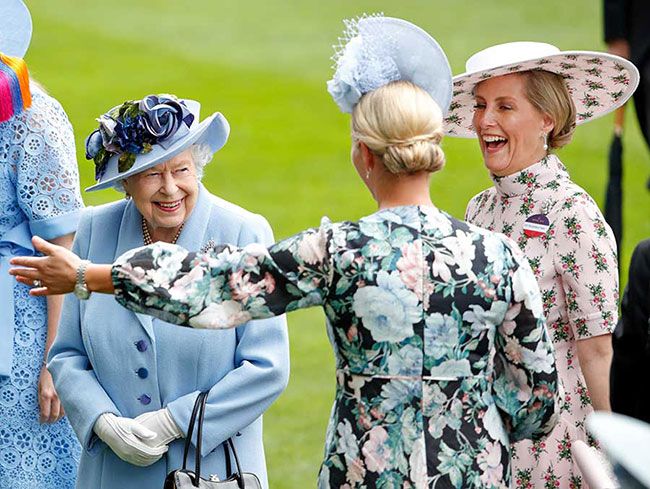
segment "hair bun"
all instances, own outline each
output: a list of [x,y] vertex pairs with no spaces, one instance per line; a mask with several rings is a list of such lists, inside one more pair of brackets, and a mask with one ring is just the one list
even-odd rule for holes
[[434,172],[439,170],[444,166],[445,160],[445,156],[443,151],[439,144],[442,137],[442,130],[440,134],[434,135],[419,136],[387,145],[383,154],[383,162],[387,169],[392,173],[415,173],[421,171]]
[[422,171],[433,172],[440,170],[445,162],[444,152],[439,144],[443,137],[441,109],[429,94],[413,83],[405,81],[397,81],[381,87],[363,96],[353,111],[352,124],[353,137],[362,142],[375,154],[381,157],[386,169],[394,174],[406,173],[410,174]]

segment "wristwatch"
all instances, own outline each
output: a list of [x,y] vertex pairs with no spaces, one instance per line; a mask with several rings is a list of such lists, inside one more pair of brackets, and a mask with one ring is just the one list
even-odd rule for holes
[[78,299],[82,300],[86,300],[90,297],[91,293],[88,288],[85,279],[85,272],[87,267],[91,262],[88,260],[82,260],[79,265],[77,269],[76,279],[76,283],[74,289],[74,294]]

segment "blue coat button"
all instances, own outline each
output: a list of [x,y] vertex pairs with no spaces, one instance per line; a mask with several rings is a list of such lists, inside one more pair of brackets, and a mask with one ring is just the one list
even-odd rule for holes
[[144,352],[147,350],[148,346],[147,342],[146,341],[142,339],[134,343],[138,351],[140,352]]
[[151,399],[148,395],[144,394],[138,398],[140,402],[144,405],[147,405],[151,403]]
[[141,379],[145,379],[147,378],[149,373],[147,369],[143,367],[141,367],[136,371],[139,378],[140,377]]

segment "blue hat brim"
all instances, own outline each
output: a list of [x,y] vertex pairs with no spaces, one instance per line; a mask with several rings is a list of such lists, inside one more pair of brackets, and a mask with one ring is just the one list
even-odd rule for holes
[[0,53],[15,57],[24,58],[31,42],[32,30],[32,21],[30,13],[27,7],[22,0],[2,0],[2,4],[0,7]]
[[208,144],[213,154],[220,150],[227,142],[230,131],[229,123],[221,113],[215,113],[189,130],[188,134],[166,149],[159,145],[155,145],[149,153],[137,155],[135,162],[130,169],[121,173],[118,170],[119,155],[112,156],[106,164],[106,170],[98,183],[87,188],[87,192],[99,190],[114,186],[123,180],[173,158],[181,153],[194,144]]
[[[439,44],[429,33],[412,23],[398,18],[386,17],[381,20],[384,31],[389,37],[399,40],[398,45],[399,54],[394,59],[402,79],[413,83],[428,92],[439,106],[443,114],[447,113],[452,97],[452,72],[446,54]],[[415,51],[414,46],[420,48]]]
[[448,60],[443,50],[434,38],[418,26],[402,19],[382,16],[371,16],[346,22],[346,30],[342,39],[346,44],[335,53],[336,70],[332,79],[327,82],[328,91],[343,113],[351,113],[363,95],[394,81],[410,81],[427,92],[439,106],[444,115],[447,111],[452,97],[452,74]]

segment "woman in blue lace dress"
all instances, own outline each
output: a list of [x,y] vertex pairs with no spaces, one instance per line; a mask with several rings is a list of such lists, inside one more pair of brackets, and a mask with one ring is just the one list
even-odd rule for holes
[[[0,118],[0,487],[16,489],[70,489],[74,486],[80,449],[73,431],[65,418],[50,375],[43,365],[47,350],[54,339],[62,297],[31,297],[27,286],[15,282],[7,273],[8,261],[13,256],[34,254],[30,239],[34,233],[69,248],[82,205],[79,188],[72,128],[60,104],[32,82],[30,107],[29,80],[25,69],[22,73],[22,93],[18,93],[11,67],[23,61],[13,57],[23,55],[28,43],[31,25],[28,12],[20,1],[3,0],[0,13],[0,73],[9,84],[13,97],[9,100],[0,98],[0,114],[14,113],[7,121]],[[5,37],[7,24],[16,29],[12,38]]]
[[[511,441],[544,436],[555,424],[557,377],[552,346],[545,327],[540,294],[530,267],[511,240],[457,220],[434,207],[429,192],[430,175],[444,165],[444,155],[439,144],[442,134],[442,113],[451,98],[451,75],[443,52],[429,35],[403,20],[371,17],[349,25],[355,29],[342,55],[329,91],[343,110],[352,112],[352,162],[378,204],[379,211],[358,221],[333,223],[325,219],[319,228],[308,230],[266,248],[258,244],[245,247],[217,246],[205,253],[191,253],[175,245],[159,243],[125,253],[112,268],[107,265],[89,265],[81,275],[90,291],[114,292],[118,301],[132,310],[196,328],[229,328],[253,318],[268,317],[311,306],[322,306],[326,314],[328,333],[336,355],[337,385],[318,484],[322,488],[508,488]],[[74,285],[81,260],[73,254],[40,242],[49,257],[13,260],[14,264],[35,267],[17,272],[24,284],[43,279],[45,287],[34,294],[69,292]]]

